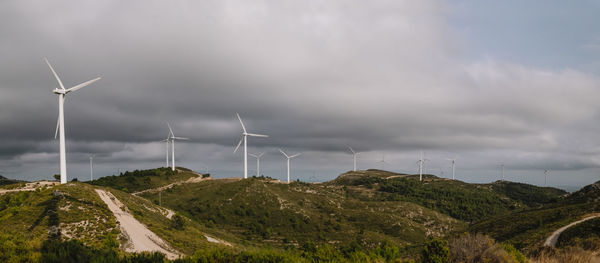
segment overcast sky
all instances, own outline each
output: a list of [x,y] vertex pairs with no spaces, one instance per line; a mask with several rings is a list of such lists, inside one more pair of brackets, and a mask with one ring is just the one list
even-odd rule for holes
[[[544,181],[543,169],[550,170],[547,184],[562,187],[580,186],[600,180],[600,18],[600,1],[356,1],[45,1],[11,0],[0,2],[0,173],[6,177],[29,180],[46,179],[58,172],[58,141],[53,139],[58,109],[57,96],[51,92],[58,84],[43,59],[47,56],[67,87],[101,76],[102,80],[68,95],[65,103],[68,173],[70,178],[89,179],[89,153],[96,154],[94,175],[105,176],[128,170],[165,166],[165,145],[159,141],[167,137],[167,120],[173,126],[175,135],[192,139],[188,142],[176,142],[176,164],[202,172],[207,169],[216,177],[242,176],[242,154],[232,154],[242,132],[234,113],[239,112],[250,132],[269,134],[270,138],[249,138],[249,152],[266,152],[261,164],[263,175],[285,179],[285,160],[276,148],[304,154],[292,161],[292,178],[310,181],[328,181],[353,167],[347,145],[361,152],[358,169],[383,168],[381,160],[385,154],[385,170],[416,173],[419,153],[422,149],[430,160],[426,171],[444,177],[451,177],[449,157],[457,157],[457,178],[469,182],[490,182],[500,178],[500,164],[505,164],[506,179],[542,185]],[[250,174],[254,174],[255,160],[249,159]]]

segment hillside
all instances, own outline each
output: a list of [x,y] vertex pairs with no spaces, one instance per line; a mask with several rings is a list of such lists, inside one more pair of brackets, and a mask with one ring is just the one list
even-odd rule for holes
[[597,201],[600,196],[599,182],[585,187],[578,191],[560,198],[556,202],[544,204],[538,207],[527,209],[509,214],[495,216],[485,219],[470,226],[470,231],[474,232],[487,234],[500,241],[507,241],[524,250],[529,251],[537,248],[547,236],[555,230],[561,227],[579,219],[586,215],[600,211],[600,205]]
[[349,172],[326,184],[341,185],[346,186],[350,194],[361,200],[370,201],[403,201],[415,203],[467,222],[475,222],[491,215],[505,214],[510,212],[550,203],[557,202],[566,192],[553,188],[545,188],[529,185],[507,182],[497,182],[490,184],[471,184],[455,180],[441,178],[431,175],[423,175],[423,182],[418,181],[419,175],[398,174],[377,170]]
[[228,236],[216,230],[207,229],[180,215],[170,215],[163,209],[142,198],[131,195],[115,189],[106,188],[75,182],[62,185],[50,186],[44,185],[33,191],[9,192],[0,195],[0,252],[0,261],[5,262],[10,258],[18,258],[22,261],[36,262],[41,259],[55,258],[59,250],[66,250],[83,255],[92,255],[125,260],[129,257],[141,257],[124,251],[130,246],[129,237],[123,233],[121,226],[107,206],[100,198],[94,189],[103,189],[110,192],[124,203],[123,211],[129,211],[140,221],[176,250],[191,254],[198,249],[208,249],[220,246],[203,237],[208,233],[215,237]]
[[13,184],[22,183],[26,181],[17,180],[13,179],[9,179],[1,175],[0,176],[0,186]]
[[[158,254],[132,254],[133,238],[107,205],[106,196],[111,196],[119,213],[128,214],[164,243],[171,252],[210,262],[207,257],[222,257],[244,261],[246,257],[273,258],[288,262],[310,262],[335,260],[341,262],[393,261],[397,259],[419,259],[424,247],[440,241],[436,246],[449,246],[454,252],[463,251],[462,257],[470,257],[463,246],[484,240],[496,254],[480,255],[482,260],[497,257],[523,257],[507,243],[501,247],[487,237],[464,235],[465,231],[488,234],[498,240],[507,242],[528,251],[564,222],[595,210],[597,190],[592,185],[566,197],[562,190],[505,182],[486,184],[472,184],[426,175],[421,183],[416,175],[399,174],[378,170],[348,172],[329,182],[312,184],[300,182],[285,184],[269,178],[229,179],[211,179],[181,167],[174,174],[165,167],[151,170],[128,172],[87,183],[74,182],[54,186],[55,182],[41,182],[4,186],[0,196],[0,252],[23,261],[55,257],[64,251],[85,255],[81,262],[93,257],[113,258],[107,262],[127,262],[132,258],[165,258]],[[579,236],[587,227],[565,236],[564,244],[581,244]],[[581,236],[586,240],[596,240],[594,236]],[[100,191],[106,193],[104,202],[99,196]]]
[[[373,202],[356,199],[349,194],[345,187],[327,184],[311,184],[296,182],[288,185],[274,182],[268,179],[252,178],[246,180],[230,179],[206,181],[194,184],[187,184],[176,186],[162,193],[162,201],[164,205],[191,218],[204,225],[220,229],[226,229],[237,237],[246,240],[251,244],[269,244],[276,247],[298,246],[308,242],[342,244],[359,240],[368,248],[387,240],[404,247],[423,243],[427,238],[442,237],[451,232],[464,229],[465,225],[460,221],[410,202],[396,201]],[[158,203],[158,193],[141,194],[141,196]]]
[[147,170],[143,170],[127,171],[118,175],[103,177],[95,180],[90,183],[94,185],[110,187],[116,189],[129,193],[139,192],[144,190],[156,188],[176,182],[183,181],[190,178],[199,176],[200,175],[188,169],[177,167],[177,171],[172,171],[171,168],[163,167],[164,168],[159,168]]

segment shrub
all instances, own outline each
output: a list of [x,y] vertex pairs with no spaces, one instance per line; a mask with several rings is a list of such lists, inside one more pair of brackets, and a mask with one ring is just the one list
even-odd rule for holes
[[450,262],[450,253],[447,242],[443,240],[437,238],[427,242],[422,252],[422,262],[427,263],[441,263]]

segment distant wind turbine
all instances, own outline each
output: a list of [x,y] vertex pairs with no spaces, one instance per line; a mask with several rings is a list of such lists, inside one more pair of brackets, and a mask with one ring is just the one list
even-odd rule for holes
[[419,180],[422,181],[422,176],[425,172],[426,175],[426,170],[425,165],[427,161],[431,161],[429,159],[425,159],[424,157],[424,153],[422,150],[420,153],[420,158],[417,162],[417,163],[419,167]]
[[452,158],[448,158],[446,159],[452,162],[452,180],[455,180],[455,165],[456,157]]
[[175,149],[174,144],[175,146],[175,140],[189,140],[189,138],[177,137],[175,136],[171,127],[169,123],[167,122],[168,127],[170,132],[169,135],[169,137],[172,149],[172,153],[171,151],[172,156],[171,160],[172,166],[172,171],[175,171]]
[[89,156],[90,164],[90,176],[91,180],[89,181],[93,181],[93,159],[95,156],[94,154],[90,154]]
[[66,155],[65,135],[64,120],[64,106],[65,96],[69,93],[75,91],[91,84],[96,81],[100,79],[100,77],[91,80],[72,87],[68,89],[65,88],[57,73],[55,71],[47,59],[45,60],[59,84],[61,88],[56,88],[52,91],[59,96],[59,113],[55,135],[55,140],[60,129],[60,181],[62,185],[67,182]]
[[357,171],[357,155],[361,153],[362,152],[356,152],[350,147],[348,147],[351,152],[353,156],[353,171]]
[[300,153],[295,154],[291,156],[290,156],[283,151],[284,150],[279,149],[279,150],[287,159],[287,182],[290,183],[290,159],[291,159],[300,155],[302,154]]
[[504,164],[501,164],[501,181],[504,181]]
[[544,186],[547,186],[547,175],[549,171],[550,170],[545,169],[547,170],[544,170]]
[[249,155],[256,158],[257,160],[257,167],[256,169],[257,173],[256,175],[257,177],[260,176],[260,159],[264,154],[264,152],[263,152],[259,154],[254,154],[250,153]]
[[385,155],[382,155],[382,159],[379,161],[377,162],[380,163],[382,166],[382,170],[385,170],[385,165],[388,164],[385,160]]
[[267,135],[248,133],[242,120],[239,114],[237,112],[236,114],[238,119],[241,125],[243,130],[242,135],[242,137],[236,147],[234,151],[235,154],[242,143],[243,141],[244,145],[244,177],[246,180],[248,171],[247,166],[247,154],[248,156],[247,149],[247,138],[248,136],[255,137],[268,137],[268,135]]

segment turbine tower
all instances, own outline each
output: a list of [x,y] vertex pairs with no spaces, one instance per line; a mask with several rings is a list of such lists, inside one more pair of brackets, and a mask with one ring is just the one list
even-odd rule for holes
[[244,145],[244,177],[246,180],[247,176],[247,154],[248,156],[247,149],[247,138],[248,136],[255,137],[268,137],[268,135],[267,135],[248,133],[239,114],[237,112],[236,114],[238,119],[241,125],[243,130],[242,135],[242,137],[236,147],[234,151],[235,154],[242,143],[243,141]]
[[65,88],[57,73],[55,71],[47,59],[45,59],[46,63],[50,68],[57,81],[61,88],[56,88],[52,91],[59,96],[59,111],[56,131],[55,132],[55,140],[57,136],[60,129],[60,181],[62,185],[67,182],[66,155],[65,133],[64,124],[64,106],[65,96],[69,93],[75,91],[91,84],[96,81],[100,79],[100,77],[91,80],[72,87],[68,89]]
[[93,181],[93,159],[95,156],[94,154],[90,154],[89,156],[90,162],[90,176],[91,180],[89,181]]
[[501,181],[504,181],[504,164],[501,164]]
[[298,156],[302,154],[300,153],[298,153],[291,156],[287,155],[283,150],[279,149],[279,150],[287,159],[287,182],[290,183],[290,159]]
[[257,160],[257,167],[256,169],[257,173],[256,175],[257,177],[260,176],[260,159],[264,154],[264,152],[263,152],[259,154],[254,154],[250,153],[249,155],[255,157]]
[[351,152],[353,156],[353,171],[357,171],[357,155],[361,153],[362,152],[356,152],[350,147],[347,148],[351,151]]
[[169,135],[169,137],[172,149],[171,153],[172,155],[171,161],[172,165],[172,171],[175,171],[175,149],[174,144],[175,146],[175,140],[189,140],[189,138],[177,137],[175,136],[169,123],[167,122],[168,127],[170,132]]
[[455,165],[456,157],[452,158],[448,158],[446,159],[452,162],[452,180],[455,180]]
[[547,186],[547,173],[550,171],[546,169],[545,171],[544,169],[544,186]]

